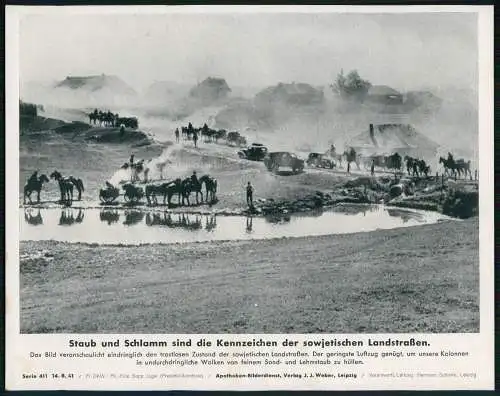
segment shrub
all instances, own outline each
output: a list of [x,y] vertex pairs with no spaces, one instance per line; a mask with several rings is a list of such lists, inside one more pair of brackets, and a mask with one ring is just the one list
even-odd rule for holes
[[20,101],[19,103],[20,109],[19,107],[20,115],[20,116],[32,118],[36,118],[38,114],[38,108],[35,104],[27,103]]
[[466,191],[454,190],[449,193],[446,197],[443,203],[443,207],[442,212],[446,215],[456,217],[463,219],[475,216],[478,214],[478,192],[474,191]]

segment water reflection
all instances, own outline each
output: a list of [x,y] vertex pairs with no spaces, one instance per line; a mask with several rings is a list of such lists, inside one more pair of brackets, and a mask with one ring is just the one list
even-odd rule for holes
[[59,225],[65,226],[69,226],[82,223],[84,219],[84,211],[81,209],[78,210],[78,213],[75,218],[75,213],[74,209],[68,208],[64,208],[61,212],[59,220]]
[[205,226],[205,230],[208,232],[213,232],[217,226],[216,217],[215,215],[210,215],[212,216],[206,216]]
[[36,214],[33,214],[34,210],[31,208],[27,208],[29,209],[25,209],[24,213],[25,221],[29,224],[34,226],[43,225],[43,218],[39,208],[36,212]]
[[393,217],[397,217],[401,219],[403,223],[406,223],[412,220],[417,220],[417,221],[422,219],[422,215],[419,213],[415,212],[411,212],[399,209],[387,209],[388,214]]
[[61,210],[39,209],[31,208],[20,213],[21,233],[21,240],[55,240],[73,242],[102,243],[120,243],[131,244],[147,242],[169,243],[245,239],[261,239],[302,236],[312,236],[372,231],[374,230],[433,223],[444,217],[438,213],[410,211],[404,209],[362,206],[357,205],[351,208],[346,205],[339,211],[325,211],[320,214],[311,212],[307,214],[282,214],[265,218],[257,217],[224,216],[161,212],[146,212],[136,209],[121,210],[117,209],[94,209],[78,210],[74,208],[65,208]]
[[365,218],[367,213],[372,212],[378,211],[382,210],[378,207],[374,205],[361,205],[352,204],[348,205],[340,205],[336,206],[333,210],[334,212],[341,213],[347,215],[360,215],[362,214]]
[[118,222],[120,217],[120,213],[116,210],[112,210],[107,209],[100,211],[100,221],[105,222],[109,225],[111,225]]
[[[173,214],[165,212],[163,213],[147,213],[146,218],[146,225],[151,226],[166,226],[170,228],[181,228],[192,231],[199,230],[203,228],[202,220],[200,215],[177,214]],[[215,222],[213,219],[211,223],[208,222],[208,216],[206,228],[208,231],[210,227],[215,228]]]
[[253,232],[253,218],[252,216],[248,216],[246,219],[246,232],[249,233],[249,234]]
[[130,226],[138,224],[144,219],[145,215],[146,214],[142,211],[133,210],[131,211],[126,211],[125,214],[125,221],[122,223],[125,225]]
[[278,213],[280,214],[274,214],[266,215],[265,218],[267,222],[275,224],[286,223],[290,222],[291,218],[289,214],[284,214]]

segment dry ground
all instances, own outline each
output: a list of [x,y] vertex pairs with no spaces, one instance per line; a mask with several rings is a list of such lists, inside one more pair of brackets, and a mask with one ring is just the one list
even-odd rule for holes
[[478,332],[479,326],[478,218],[458,222],[446,222],[420,227],[344,235],[256,241],[167,245],[150,245],[135,247],[104,247],[53,242],[21,242],[21,284],[21,331],[27,333],[49,332],[76,333],[312,333],[443,332]]

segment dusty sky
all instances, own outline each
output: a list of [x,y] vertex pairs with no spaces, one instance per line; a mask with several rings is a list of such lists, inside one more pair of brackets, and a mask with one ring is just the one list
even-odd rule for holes
[[477,83],[477,18],[475,14],[453,13],[410,14],[222,14],[132,15],[24,16],[20,22],[20,68],[22,82],[33,81],[62,80],[67,75],[116,74],[135,88],[141,89],[155,80],[166,80],[192,84],[210,75],[225,77],[229,85],[258,87],[291,81],[324,84],[331,82],[341,68],[345,70],[356,69],[374,84],[387,84],[399,89],[408,89],[431,85],[453,85],[461,87],[474,87]]

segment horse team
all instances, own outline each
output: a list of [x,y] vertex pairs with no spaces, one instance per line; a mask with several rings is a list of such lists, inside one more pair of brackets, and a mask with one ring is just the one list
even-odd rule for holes
[[[197,179],[195,171],[192,176],[187,178],[177,178],[174,180],[158,184],[149,184],[142,188],[131,183],[127,183],[122,186],[125,201],[137,203],[145,196],[149,206],[158,205],[158,197],[163,197],[163,205],[172,206],[172,197],[177,196],[177,206],[191,205],[190,197],[193,192],[195,194],[196,204],[205,202],[210,204],[216,202],[217,184],[217,180],[209,175],[204,175]],[[205,200],[203,194],[203,185],[205,188]]]
[[40,202],[40,193],[44,183],[48,183],[52,178],[58,183],[60,191],[60,202],[62,203],[71,204],[74,198],[73,193],[74,188],[76,188],[78,192],[78,196],[77,200],[81,201],[81,195],[84,190],[83,180],[72,176],[66,177],[56,170],[50,175],[50,180],[45,174],[38,175],[38,171],[35,171],[28,180],[24,188],[24,193],[23,200],[25,205],[27,197],[32,204],[31,194],[36,191],[37,195],[37,202]]
[[206,123],[201,127],[195,129],[190,121],[187,126],[182,126],[180,131],[176,128],[175,133],[176,141],[179,142],[181,134],[184,141],[185,140],[192,140],[196,143],[200,135],[206,143],[218,143],[220,139],[225,140],[228,145],[243,146],[247,144],[247,139],[238,132],[234,131],[228,132],[224,129],[217,130],[210,128]]
[[[366,169],[371,168],[373,173],[374,168],[377,167],[390,170],[401,171],[405,165],[408,176],[418,177],[428,177],[432,168],[428,165],[424,159],[417,158],[407,155],[403,157],[397,152],[390,155],[373,155],[364,157],[356,152],[353,147],[341,154],[337,155],[333,149],[326,153],[340,162],[343,157],[348,164],[348,170],[350,167],[350,163],[355,162],[359,170],[362,159]],[[472,181],[471,161],[466,161],[462,159],[455,160],[452,154],[448,153],[448,158],[440,157],[438,162],[444,166],[444,174],[447,176],[459,177],[463,176],[464,178],[469,177]]]

